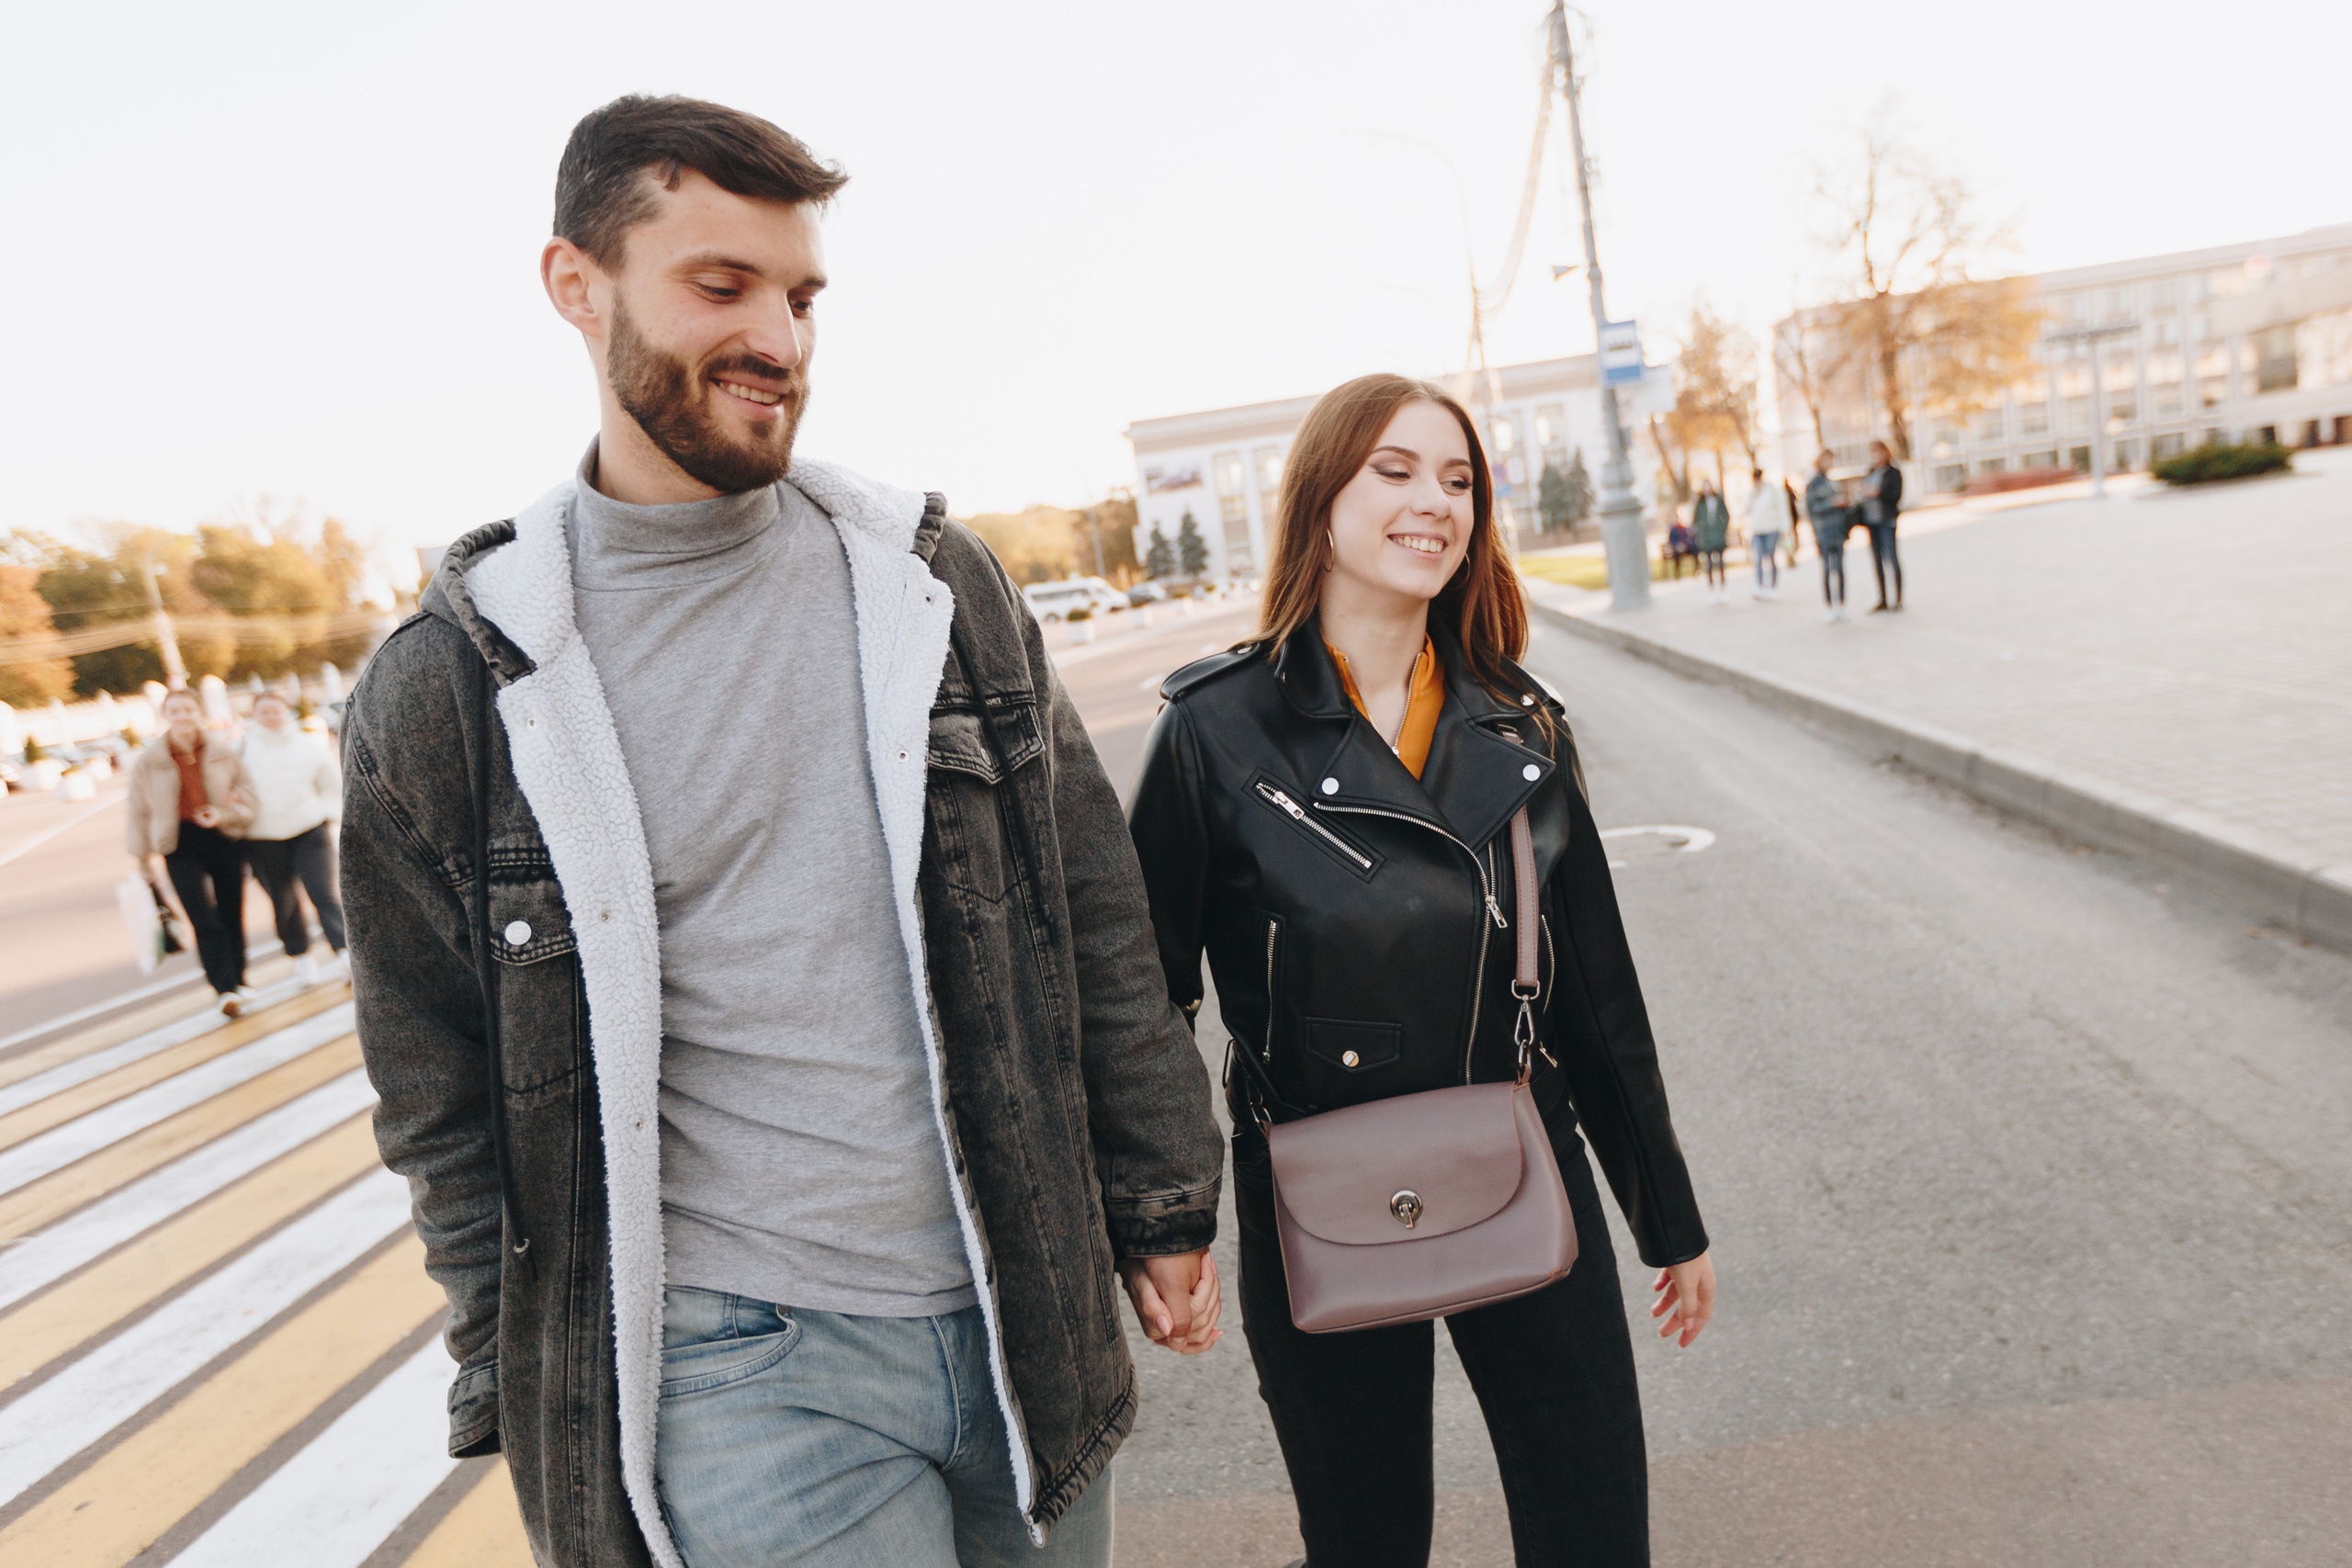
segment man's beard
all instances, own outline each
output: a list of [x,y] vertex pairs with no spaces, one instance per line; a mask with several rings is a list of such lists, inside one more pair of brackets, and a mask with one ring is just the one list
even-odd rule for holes
[[[799,367],[781,372],[774,365],[749,355],[735,355],[714,363],[702,373],[644,335],[616,299],[608,355],[608,372],[616,397],[655,446],[687,475],[722,493],[741,493],[772,485],[788,471],[797,429],[808,395],[806,378]],[[746,442],[726,433],[708,400],[731,395],[707,388],[706,374],[738,371],[764,389],[780,390],[786,399],[781,416],[767,437]]]

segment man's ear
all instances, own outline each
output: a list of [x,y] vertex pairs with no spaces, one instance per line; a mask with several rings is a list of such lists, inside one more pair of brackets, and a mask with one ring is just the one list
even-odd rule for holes
[[542,283],[558,313],[592,341],[602,341],[607,325],[598,301],[599,294],[609,296],[609,289],[599,290],[594,285],[605,282],[605,275],[594,259],[567,239],[558,236],[548,240],[541,254]]

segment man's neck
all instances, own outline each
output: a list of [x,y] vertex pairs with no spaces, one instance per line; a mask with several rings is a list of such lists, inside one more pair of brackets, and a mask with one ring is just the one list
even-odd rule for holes
[[711,500],[724,493],[688,474],[653,443],[634,417],[620,406],[608,387],[601,395],[602,411],[595,464],[589,477],[595,489],[606,497],[628,504],[650,506],[679,504]]

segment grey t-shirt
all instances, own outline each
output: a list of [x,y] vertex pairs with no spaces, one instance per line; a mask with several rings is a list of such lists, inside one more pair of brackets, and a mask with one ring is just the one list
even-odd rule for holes
[[662,1193],[669,1281],[823,1311],[898,1317],[954,1312],[976,1301],[952,1195],[870,774],[847,561],[831,519],[789,483],[707,502],[650,508],[620,503],[594,491],[592,446],[570,520],[577,622],[605,690],[645,826],[661,929],[664,1033],[660,1084]]

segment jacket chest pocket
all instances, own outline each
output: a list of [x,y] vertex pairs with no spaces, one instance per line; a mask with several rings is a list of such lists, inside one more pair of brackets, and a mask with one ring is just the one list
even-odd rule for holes
[[527,865],[506,865],[494,854],[489,896],[491,952],[495,964],[499,1010],[501,1075],[508,1095],[520,1098],[546,1089],[575,1074],[582,1061],[585,1019],[574,928],[551,869],[541,860]]
[[1022,704],[996,713],[993,727],[974,711],[963,707],[933,711],[926,761],[926,857],[947,885],[989,903],[1000,903],[1029,874],[1013,815],[1021,809],[1012,775],[1043,750],[1032,707]]

